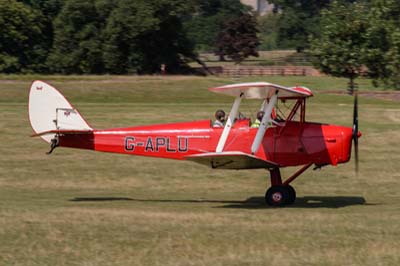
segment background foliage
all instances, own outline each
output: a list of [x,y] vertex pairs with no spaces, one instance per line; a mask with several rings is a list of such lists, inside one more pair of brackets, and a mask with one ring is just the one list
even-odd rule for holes
[[338,77],[344,77],[348,78],[352,81],[360,75],[363,69],[363,62],[365,38],[365,34],[368,27],[366,17],[362,15],[366,12],[366,5],[361,3],[353,4],[333,2],[330,9],[327,9],[322,12],[321,25],[323,29],[319,37],[314,39],[311,43],[311,52],[316,58],[314,64],[325,73]]
[[[400,88],[400,2],[393,0],[322,0],[270,0],[275,6],[274,11],[262,17],[251,12],[251,7],[241,4],[240,0],[135,0],[90,0],[86,1],[72,0],[0,0],[0,73],[30,73],[93,74],[158,73],[162,64],[167,65],[167,73],[190,73],[189,62],[197,62],[203,65],[198,54],[206,52],[213,52],[219,55],[221,61],[227,56],[236,59],[238,54],[244,55],[238,61],[257,55],[257,50],[286,49],[294,49],[308,52],[316,58],[315,65],[327,74],[344,77],[362,73],[391,88]],[[219,38],[228,32],[230,26],[235,25],[242,25],[251,31],[252,38],[240,37],[234,46],[230,38]]]
[[220,56],[226,55],[230,58],[237,64],[241,62],[246,58],[250,56],[258,57],[257,47],[260,45],[257,35],[258,30],[257,27],[257,23],[254,17],[248,14],[244,14],[238,19],[231,19],[226,21],[224,25],[224,29],[218,34],[216,43],[217,47],[216,54]]
[[388,87],[400,89],[400,44],[400,2],[389,0],[377,0],[373,1],[362,1],[351,3],[344,1],[334,1],[328,8],[322,12],[321,27],[320,35],[312,39],[311,53],[316,57],[315,65],[325,73],[341,77],[346,77],[352,80],[360,75],[368,76],[374,79],[375,84],[382,83]]

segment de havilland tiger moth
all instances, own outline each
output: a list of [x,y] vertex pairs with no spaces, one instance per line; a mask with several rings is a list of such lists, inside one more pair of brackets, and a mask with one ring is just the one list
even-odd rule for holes
[[[351,158],[352,141],[354,143],[357,170],[358,166],[358,139],[361,135],[358,128],[357,94],[355,94],[354,103],[353,127],[349,127],[306,121],[306,100],[313,95],[310,89],[301,86],[287,87],[265,82],[242,83],[210,88],[209,91],[234,97],[234,102],[223,127],[213,127],[212,120],[201,120],[197,121],[138,126],[121,128],[95,129],[88,124],[74,106],[54,87],[42,81],[34,81],[31,85],[29,97],[29,119],[35,136],[39,136],[51,145],[50,153],[57,147],[75,148],[140,156],[156,157],[190,161],[208,166],[214,169],[255,169],[262,168],[269,171],[271,184],[265,195],[266,203],[273,206],[282,206],[294,203],[296,198],[296,191],[290,184],[313,164],[317,169],[323,166],[347,163]],[[251,127],[251,119],[240,117],[239,112],[240,103],[246,99],[259,99],[262,107],[257,111],[263,111],[264,115],[258,127]],[[299,170],[285,180],[281,177],[280,168],[299,166]],[[279,103],[292,102],[291,109],[284,118],[279,113]]]

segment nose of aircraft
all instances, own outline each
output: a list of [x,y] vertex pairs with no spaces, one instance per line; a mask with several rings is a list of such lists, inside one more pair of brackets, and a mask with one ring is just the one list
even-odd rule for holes
[[352,128],[345,127],[341,127],[339,130],[343,138],[342,147],[342,154],[341,158],[344,159],[340,162],[343,163],[350,161],[352,144],[353,137]]
[[353,140],[354,141],[355,157],[356,161],[358,161],[358,140],[362,135],[363,134],[359,131],[358,130],[357,134],[353,134],[353,128],[343,127],[340,130],[343,137],[343,151],[342,158],[345,160],[341,161],[344,163],[349,161],[351,157],[351,152],[353,144]]

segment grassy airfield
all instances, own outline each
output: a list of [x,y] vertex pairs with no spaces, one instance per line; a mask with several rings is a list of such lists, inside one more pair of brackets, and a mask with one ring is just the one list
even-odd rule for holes
[[[298,195],[296,203],[289,207],[278,209],[265,206],[263,197],[269,180],[266,170],[238,171],[213,170],[194,163],[58,148],[49,156],[44,153],[50,148],[44,141],[28,137],[32,133],[27,116],[28,89],[32,80],[38,78],[48,81],[64,93],[91,125],[96,128],[103,128],[204,119],[211,119],[216,108],[229,109],[233,99],[208,92],[207,87],[235,82],[225,78],[173,77],[52,76],[48,77],[26,76],[0,76],[0,265],[161,265],[165,266],[216,265],[400,265],[400,102],[360,97],[360,129],[363,135],[360,141],[360,174],[354,175],[354,162],[336,167],[329,166],[319,171],[309,170],[293,183]],[[266,77],[257,79],[285,85],[306,85],[314,91],[315,96],[308,101],[307,120],[348,125],[352,124],[352,97],[345,95],[326,94],[327,90],[345,90],[347,80],[330,78],[290,77]],[[258,102],[243,104],[242,111],[247,115],[258,107]],[[367,91],[373,89],[369,81],[362,79],[359,83],[360,90]],[[283,170],[283,176],[289,176],[296,168]]]

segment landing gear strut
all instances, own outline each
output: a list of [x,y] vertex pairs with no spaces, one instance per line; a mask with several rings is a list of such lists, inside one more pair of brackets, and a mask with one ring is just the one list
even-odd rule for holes
[[307,164],[290,177],[283,183],[281,177],[279,168],[270,169],[271,187],[267,191],[265,195],[265,200],[268,205],[273,206],[279,207],[292,204],[296,201],[296,192],[294,188],[289,184],[313,164]]
[[50,155],[53,151],[55,148],[59,146],[59,137],[58,135],[54,135],[56,136],[52,139],[51,140],[51,146],[49,152],[46,152],[47,155]]

